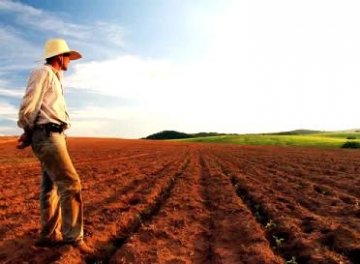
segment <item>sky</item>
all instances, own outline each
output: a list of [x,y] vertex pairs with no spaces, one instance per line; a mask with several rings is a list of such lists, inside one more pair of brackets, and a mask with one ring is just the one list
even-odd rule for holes
[[260,133],[307,129],[333,131],[360,128],[360,15],[360,0],[141,0],[59,0],[55,1],[37,0],[0,0],[0,135],[17,135],[23,132],[16,124],[19,106],[27,84],[28,76],[34,68],[42,66],[43,62],[35,62],[42,53],[46,40],[52,38],[64,38],[72,49],[83,53],[83,59],[70,63],[70,68],[64,75],[65,98],[69,109],[72,127],[66,132],[70,136],[140,138],[165,130],[175,130],[187,133],[206,132],[233,133]]

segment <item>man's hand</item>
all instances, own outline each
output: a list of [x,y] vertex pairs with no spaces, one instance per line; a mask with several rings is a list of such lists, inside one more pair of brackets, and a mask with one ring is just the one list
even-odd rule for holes
[[32,136],[30,132],[25,132],[19,137],[18,142],[21,143],[21,144],[16,147],[19,149],[23,149],[31,145],[31,140]]

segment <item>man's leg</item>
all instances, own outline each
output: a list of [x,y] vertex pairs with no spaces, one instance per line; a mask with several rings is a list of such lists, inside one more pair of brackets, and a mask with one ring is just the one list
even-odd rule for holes
[[82,240],[83,236],[83,205],[81,195],[81,186],[79,177],[75,170],[68,153],[64,134],[52,133],[48,136],[46,135],[46,131],[40,130],[36,130],[33,136],[33,151],[41,162],[46,173],[56,187],[57,186],[60,198],[62,221],[62,232],[64,241],[73,242]]
[[61,240],[61,216],[60,201],[57,188],[52,181],[46,172],[44,168],[42,168],[42,174],[40,194],[40,203],[41,225],[41,239],[39,240],[49,241],[53,240],[55,242]]

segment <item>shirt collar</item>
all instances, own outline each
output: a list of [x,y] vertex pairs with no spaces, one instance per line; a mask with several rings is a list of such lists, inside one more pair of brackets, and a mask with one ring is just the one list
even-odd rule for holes
[[56,70],[53,66],[49,64],[45,64],[45,66],[47,66],[51,68],[54,73],[58,78],[61,83],[62,81],[63,74],[62,70]]

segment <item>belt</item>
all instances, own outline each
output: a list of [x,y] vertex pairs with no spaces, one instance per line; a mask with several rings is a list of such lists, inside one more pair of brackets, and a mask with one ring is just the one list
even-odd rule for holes
[[48,123],[46,124],[36,125],[35,124],[34,129],[44,129],[47,133],[49,136],[51,131],[52,132],[62,133],[64,130],[63,126],[55,123]]

